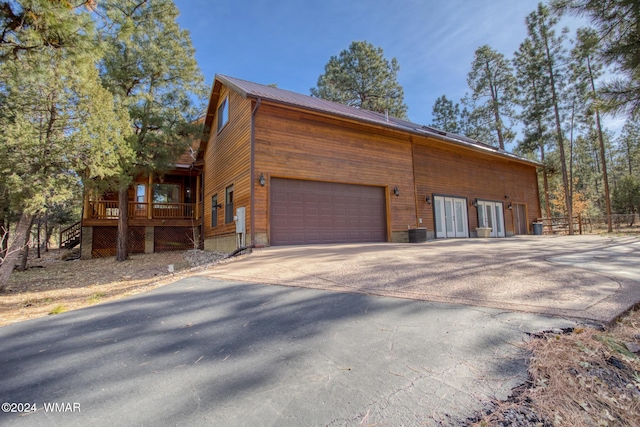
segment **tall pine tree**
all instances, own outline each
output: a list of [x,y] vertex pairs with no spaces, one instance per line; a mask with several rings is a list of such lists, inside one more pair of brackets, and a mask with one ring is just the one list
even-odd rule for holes
[[518,102],[522,108],[520,116],[523,126],[524,137],[518,146],[518,151],[522,153],[531,153],[539,150],[540,160],[545,167],[542,169],[545,213],[547,218],[551,217],[549,181],[549,170],[546,155],[547,148],[553,137],[548,126],[549,114],[551,107],[551,96],[549,90],[548,76],[544,73],[544,54],[536,48],[531,39],[525,39],[514,56],[514,63],[518,84]]
[[511,119],[515,114],[514,110],[516,95],[516,83],[511,64],[502,54],[492,49],[487,44],[476,50],[472,64],[472,68],[467,77],[468,84],[472,92],[470,96],[475,105],[475,115],[482,118],[492,131],[493,139],[484,142],[496,144],[504,151],[506,142],[510,142],[515,138],[515,134],[511,128],[505,124],[505,119]]
[[[126,110],[120,109],[109,91],[102,87],[94,59],[100,55],[89,11],[83,5],[76,9],[67,3],[41,0],[10,4],[12,15],[25,15],[25,25],[16,27],[10,24],[11,20],[4,20],[3,42],[0,52],[0,93],[3,101],[0,110],[0,169],[10,208],[19,218],[15,231],[12,245],[7,248],[0,266],[0,290],[5,286],[17,259],[18,250],[26,245],[31,225],[35,216],[50,209],[53,205],[76,199],[81,190],[81,180],[86,185],[109,179],[118,173],[120,161],[131,154],[125,140],[130,131],[130,124]],[[59,36],[53,38],[51,31]]]
[[118,179],[119,209],[118,234],[116,259],[122,261],[128,259],[128,189],[135,175],[165,171],[177,156],[184,152],[200,128],[195,121],[202,113],[206,90],[201,73],[194,57],[194,52],[188,32],[180,28],[176,20],[179,12],[172,0],[103,0],[98,5],[98,13],[103,19],[102,36],[107,46],[107,52],[102,63],[102,75],[104,83],[127,107],[134,126],[134,134],[129,141],[135,155],[133,160],[122,165],[124,172]]
[[[548,80],[555,129],[554,132],[559,153],[562,176],[562,182],[565,206],[565,213],[571,225],[573,216],[572,207],[572,200],[570,188],[570,181],[565,149],[565,138],[560,114],[562,99],[560,90],[562,86],[566,64],[564,44],[566,37],[564,33],[557,35],[554,29],[558,22],[558,18],[552,14],[549,8],[540,2],[537,9],[526,17],[528,37],[534,49],[542,53],[542,71]],[[569,226],[568,231],[570,235],[574,234],[573,226]]]
[[595,82],[603,73],[603,65],[598,60],[598,55],[600,50],[598,34],[594,30],[580,27],[577,31],[575,48],[571,51],[572,63],[572,80],[577,90],[577,94],[587,115],[592,115],[595,120],[595,130],[599,141],[600,163],[602,170],[605,204],[608,227],[608,232],[612,232],[611,207],[605,145],[601,120],[600,110],[597,102],[598,98]]
[[601,54],[607,64],[615,66],[618,76],[612,78],[602,86],[601,90],[606,107],[613,112],[625,112],[635,116],[640,109],[640,3],[636,0],[553,0],[551,3],[555,10],[589,17],[597,29],[602,45]]
[[404,103],[404,92],[397,80],[399,66],[395,57],[389,62],[384,56],[383,50],[365,41],[353,41],[348,49],[344,50],[337,56],[332,56],[325,67],[325,72],[318,78],[317,87],[311,89],[311,95],[317,97],[355,107],[383,113],[387,111],[390,115],[400,118],[407,118],[407,107]]
[[459,124],[459,118],[460,114],[459,105],[455,104],[444,95],[443,95],[436,100],[432,109],[432,122],[430,126],[446,132],[456,133],[460,133]]

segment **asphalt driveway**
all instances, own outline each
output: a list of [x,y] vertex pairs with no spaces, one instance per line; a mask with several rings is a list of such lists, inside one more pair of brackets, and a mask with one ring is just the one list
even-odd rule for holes
[[0,412],[0,426],[111,426],[118,425],[161,426],[341,426],[458,425],[492,398],[506,399],[513,387],[526,381],[526,359],[520,344],[528,332],[575,325],[564,319],[460,305],[226,281],[194,276],[144,294],[63,314],[0,327],[0,400],[16,406],[1,407],[5,410],[29,408],[25,413]]
[[474,239],[434,241],[421,244],[360,244],[275,247],[255,250],[252,255],[237,263],[218,266],[207,272],[206,276],[240,281],[302,287],[480,306],[609,322],[640,300],[640,240],[635,237],[582,236],[527,236],[503,239]]
[[[577,237],[430,242],[424,245],[374,245],[267,249],[242,260],[137,296],[0,328],[0,399],[3,403],[0,425],[19,426],[205,425],[244,426],[458,425],[493,398],[503,399],[526,380],[526,358],[521,345],[528,332],[575,326],[578,321],[557,315],[604,320],[637,301],[638,239]],[[269,286],[255,282],[287,284],[297,286]],[[231,276],[234,280],[204,276]],[[454,304],[423,299],[463,302]]]

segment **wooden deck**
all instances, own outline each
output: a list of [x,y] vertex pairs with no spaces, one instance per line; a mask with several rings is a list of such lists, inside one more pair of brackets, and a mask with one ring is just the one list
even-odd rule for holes
[[[153,203],[129,202],[128,212],[130,226],[195,226],[200,225],[201,221],[198,204],[192,203]],[[84,217],[82,222],[83,226],[93,226],[116,225],[119,215],[119,207],[117,201],[90,201],[88,204],[88,211],[84,213]]]

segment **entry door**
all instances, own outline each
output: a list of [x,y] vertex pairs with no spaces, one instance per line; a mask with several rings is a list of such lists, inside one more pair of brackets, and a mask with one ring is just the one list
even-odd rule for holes
[[435,212],[436,238],[463,238],[468,237],[468,222],[466,206],[466,200],[464,199],[438,196],[434,196],[434,203]]
[[487,227],[491,228],[490,237],[505,237],[503,207],[503,203],[499,202],[478,201],[478,221],[479,227]]
[[518,204],[514,203],[513,205],[514,227],[514,231],[516,235],[524,235],[528,234],[527,224],[526,217],[526,206],[523,204]]

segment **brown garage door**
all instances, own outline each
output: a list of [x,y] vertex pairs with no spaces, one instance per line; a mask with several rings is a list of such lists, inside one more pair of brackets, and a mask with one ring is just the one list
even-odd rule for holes
[[272,178],[270,186],[270,199],[271,245],[284,245],[322,243],[370,242],[381,242],[386,240],[386,223],[385,194],[383,188],[345,184]]

